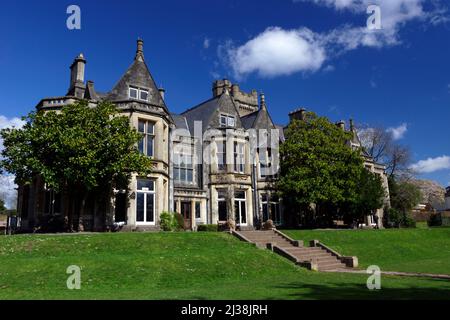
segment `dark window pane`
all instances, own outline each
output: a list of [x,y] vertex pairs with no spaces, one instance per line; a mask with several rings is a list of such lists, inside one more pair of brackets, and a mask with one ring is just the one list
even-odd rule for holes
[[195,216],[197,219],[201,218],[201,204],[200,202],[196,202],[195,205]]
[[147,136],[147,156],[153,156],[153,137],[151,136]]
[[184,169],[180,169],[180,180],[183,182],[187,181],[186,180],[186,170]]
[[234,207],[235,215],[235,220],[237,224],[240,224],[240,218],[239,205],[239,201],[235,201],[235,209]]
[[174,168],[174,179],[175,181],[179,181],[180,179],[180,169],[178,168]]
[[154,222],[154,195],[152,194],[147,194],[146,213],[146,222]]
[[187,182],[193,182],[193,170],[187,170]]
[[154,123],[150,122],[147,122],[147,133],[150,134],[154,134]]
[[137,99],[138,94],[138,90],[134,88],[130,88],[130,98]]
[[226,221],[227,219],[227,209],[226,202],[224,201],[219,201],[218,204],[219,217],[219,221]]
[[145,121],[141,120],[139,120],[138,127],[138,131],[142,133],[146,132],[145,131]]
[[153,191],[154,189],[154,181],[149,179],[139,179],[138,178],[137,183],[138,190],[143,190],[145,188],[149,190],[149,191]]
[[136,204],[136,216],[137,222],[144,222],[144,199],[145,195],[142,193],[137,193]]
[[246,210],[246,202],[242,201],[240,202],[241,210],[241,222],[242,224],[246,224],[247,223]]
[[263,220],[264,222],[268,220],[269,220],[268,206],[267,204],[263,204],[262,206],[263,214]]
[[140,93],[140,99],[146,101],[148,100],[148,92],[143,90],[141,90]]
[[245,196],[245,191],[236,191],[235,194],[235,198],[238,199],[243,199],[247,198]]
[[142,139],[139,141],[138,148],[140,153],[143,154],[144,154],[144,139]]

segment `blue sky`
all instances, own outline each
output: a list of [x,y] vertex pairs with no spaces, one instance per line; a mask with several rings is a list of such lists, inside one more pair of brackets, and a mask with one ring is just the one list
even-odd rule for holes
[[[65,95],[69,84],[69,66],[76,55],[83,52],[87,60],[86,78],[94,81],[97,91],[109,91],[133,60],[136,40],[140,36],[145,42],[145,58],[158,84],[167,88],[167,104],[172,112],[180,112],[210,97],[212,80],[226,77],[239,82],[243,89],[264,91],[269,108],[275,121],[281,124],[287,123],[289,111],[303,106],[335,121],[352,117],[357,122],[394,128],[400,142],[411,146],[416,166],[424,173],[419,176],[435,180],[444,185],[450,184],[450,40],[450,22],[445,0],[315,0],[217,1],[213,0],[179,1],[27,1],[2,3],[0,11],[0,127],[4,127],[32,110],[42,97]],[[372,3],[381,5],[382,30],[367,32],[367,5]],[[66,28],[67,6],[77,4],[81,10],[81,30],[70,30]]]

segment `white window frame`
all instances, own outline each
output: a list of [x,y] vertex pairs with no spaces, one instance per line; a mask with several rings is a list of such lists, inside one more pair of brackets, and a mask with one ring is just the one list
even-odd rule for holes
[[242,173],[242,175],[245,171],[245,144],[241,142],[235,141],[234,144],[234,171],[237,173]]
[[[156,225],[156,190],[155,192],[156,185],[155,181],[150,179],[142,179],[145,180],[150,180],[153,184],[153,190],[149,190],[148,188],[138,189],[136,189],[136,202],[135,206],[136,212],[135,214],[136,218],[136,225],[143,225],[152,226]],[[143,206],[144,212],[143,221],[138,221],[137,219],[138,211],[138,194],[143,194],[144,196],[144,202]],[[153,201],[153,221],[147,221],[147,201],[148,197],[152,197]],[[136,182],[136,187],[138,184],[139,178]]]
[[[155,140],[156,142],[155,135],[155,127],[156,123],[150,120],[140,118],[139,120],[138,118],[138,132],[145,135],[139,143],[143,143],[143,151],[139,150],[141,153],[151,158],[154,158],[155,150]],[[151,138],[153,140],[151,154],[149,154],[148,145],[148,139]],[[139,125],[140,121],[144,123],[144,130],[143,132],[139,131]],[[152,132],[150,133],[148,132],[148,128],[149,124],[152,124]]]
[[[236,125],[236,120],[235,116],[224,114],[220,114],[219,122],[221,127],[233,127],[233,129]],[[221,121],[224,120],[226,121]]]
[[[226,140],[216,141],[217,147],[217,170],[220,171],[227,171],[227,142]],[[219,152],[219,144],[223,146],[222,151],[223,152]]]
[[[183,152],[178,152],[174,154],[174,160],[173,171],[178,170],[178,179],[174,178],[175,182],[178,183],[186,185],[193,185],[195,181],[195,177],[194,162],[193,150],[191,150],[192,152],[191,153]],[[181,171],[185,171],[185,179],[181,181]],[[188,180],[188,171],[192,171],[192,180]],[[179,161],[179,163],[177,163],[177,158]]]
[[[129,89],[129,98],[131,99],[148,102],[149,101],[150,93],[148,89],[139,88],[139,87],[130,86]],[[142,93],[146,93],[147,95],[147,99],[142,99],[141,96]],[[137,95],[136,97],[132,97],[131,93],[132,89],[134,92],[135,90]]]
[[[129,87],[129,97],[130,99],[134,99],[138,100],[139,96],[139,89],[134,87]],[[132,97],[131,92],[134,91],[136,92],[136,97]]]
[[[247,198],[247,192],[244,190],[240,190],[237,192],[241,192],[244,194],[244,198],[236,198],[236,193],[235,191],[234,202],[234,209],[236,210],[236,201],[239,205],[238,206],[239,214],[238,212],[239,220],[240,221],[236,221],[236,225],[241,226],[247,226],[248,224],[248,214],[246,196]],[[245,223],[242,223],[242,205],[244,206],[245,210]],[[236,211],[235,213],[235,218],[237,214],[237,212]]]

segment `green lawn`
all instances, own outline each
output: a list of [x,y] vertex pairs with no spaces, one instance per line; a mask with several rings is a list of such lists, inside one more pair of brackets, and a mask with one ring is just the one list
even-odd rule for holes
[[[416,298],[427,299],[437,299],[450,298],[450,282],[441,280],[393,277],[382,277],[382,291],[369,291],[366,287],[367,275],[315,273],[295,266],[286,260],[266,250],[257,249],[224,233],[121,233],[115,234],[71,235],[29,235],[8,237],[0,236],[0,299],[282,299],[391,299],[395,298],[404,299]],[[82,268],[81,281],[81,290],[68,290],[66,286],[66,267],[76,264]]]
[[450,228],[419,228],[415,229],[403,229],[397,230],[393,229],[379,230],[324,230],[320,231],[312,230],[303,231],[295,230],[288,230],[284,232],[295,239],[300,240],[309,241],[313,239],[317,239],[344,255],[348,255],[357,256],[361,267],[367,267],[371,265],[378,265],[383,271],[397,271],[450,274]]

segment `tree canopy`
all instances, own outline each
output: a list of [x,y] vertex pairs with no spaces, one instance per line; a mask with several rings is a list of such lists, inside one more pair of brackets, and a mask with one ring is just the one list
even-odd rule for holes
[[[345,208],[350,212],[349,207],[353,208],[352,214],[360,215],[363,210],[367,215],[377,208],[382,207],[380,197],[384,191],[380,181],[364,168],[360,149],[350,147],[348,143],[352,138],[353,133],[345,131],[325,118],[312,113],[307,113],[304,120],[293,120],[288,127],[285,135],[287,140],[280,146],[281,167],[278,187],[284,198],[289,202],[291,207],[306,214],[313,203],[316,205],[316,214],[320,207],[325,208],[325,214],[329,220],[335,212]],[[370,191],[364,188],[369,186]]]
[[47,187],[59,192],[66,192],[72,196],[86,195],[89,191],[102,189],[107,193],[118,183],[129,177],[131,173],[145,174],[150,172],[151,160],[138,152],[137,145],[142,136],[130,125],[129,118],[119,114],[115,106],[109,103],[103,102],[91,108],[85,100],[72,105],[64,106],[61,111],[41,111],[33,112],[23,119],[27,121],[23,128],[3,129],[0,134],[4,141],[4,148],[0,165],[2,169],[16,175],[16,180],[22,184],[29,182],[38,174],[43,180]]

